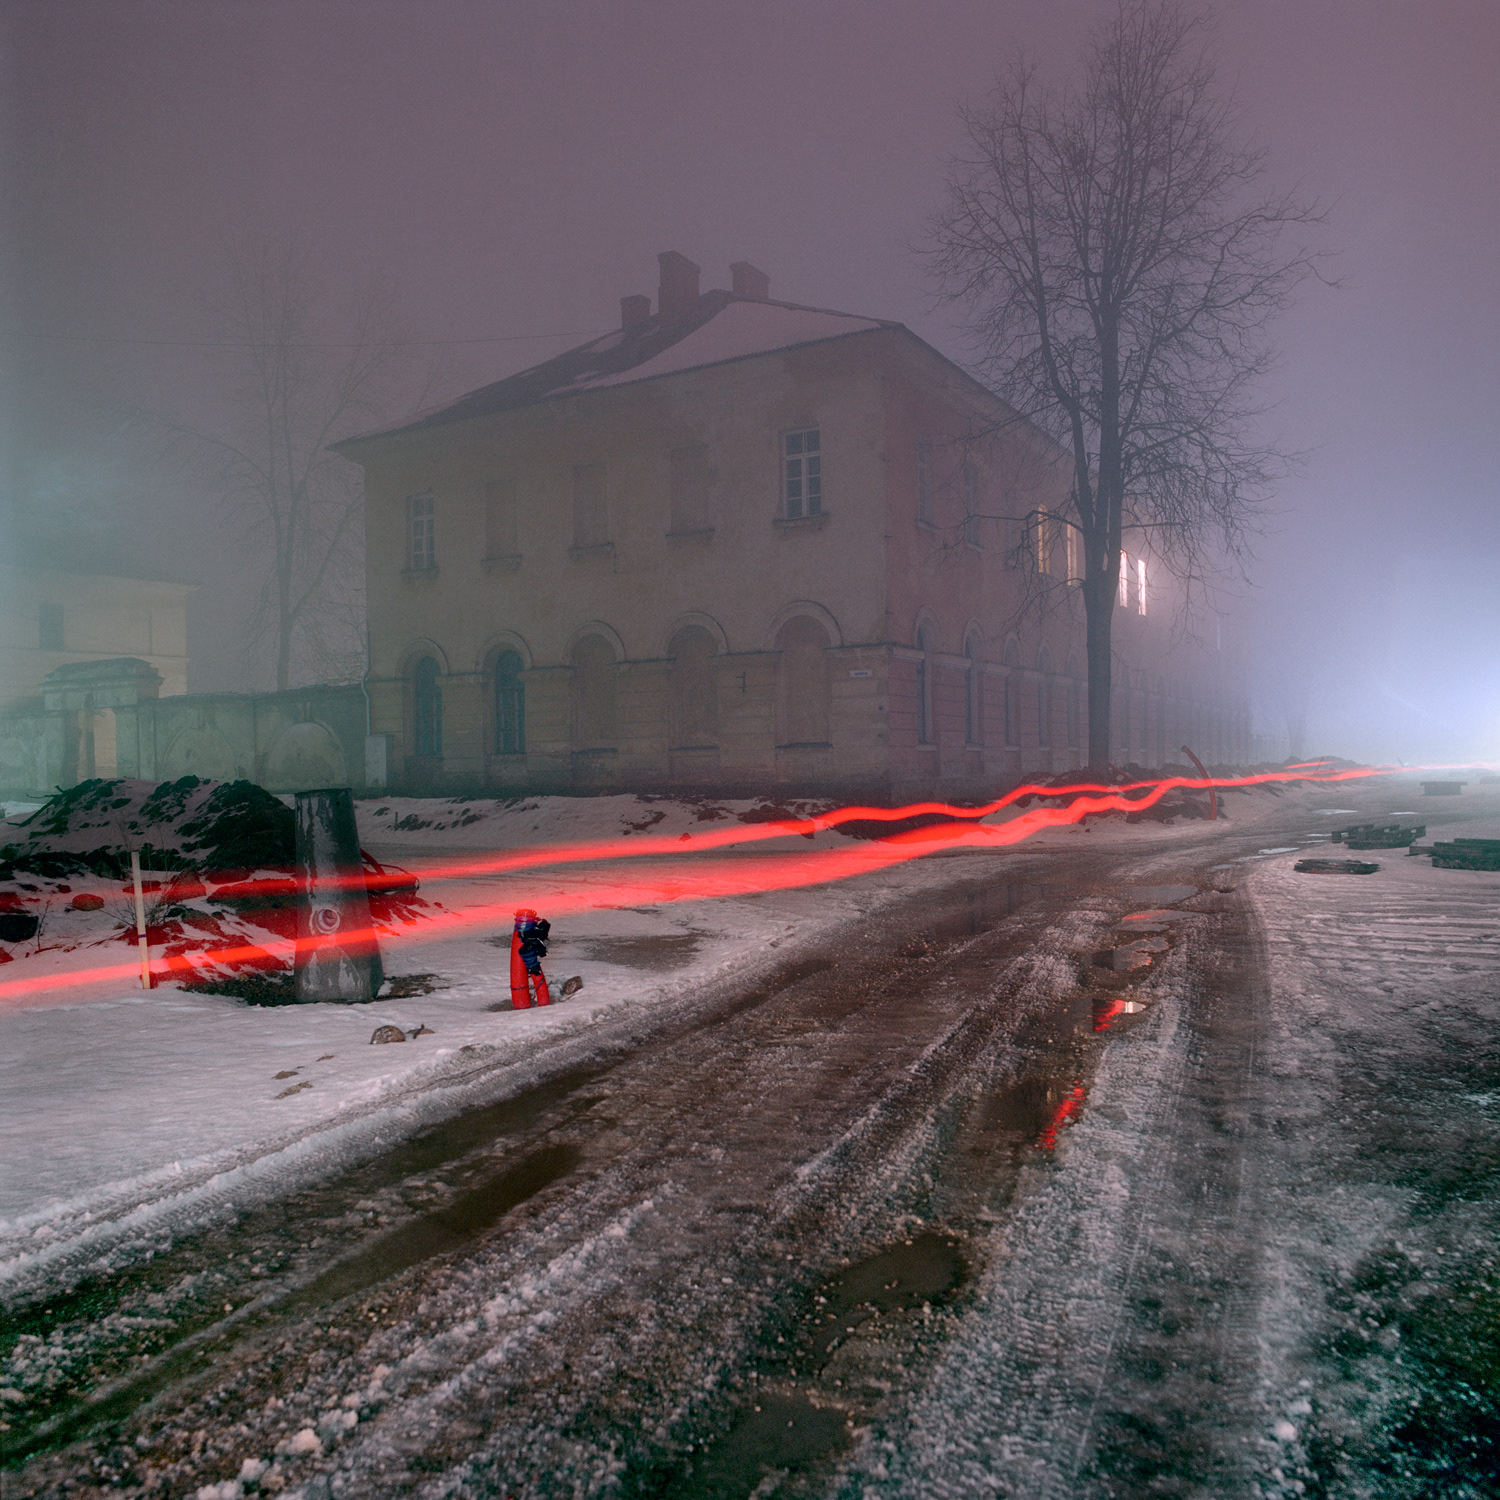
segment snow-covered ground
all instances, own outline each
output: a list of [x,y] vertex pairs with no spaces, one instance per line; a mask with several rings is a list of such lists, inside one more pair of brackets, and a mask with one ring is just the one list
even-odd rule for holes
[[[493,1101],[608,1044],[618,1047],[772,961],[829,947],[839,928],[966,869],[1024,881],[1074,848],[1128,851],[1133,880],[1206,867],[1228,838],[1213,884],[1174,928],[1186,938],[1152,970],[1144,1019],[1109,1043],[1055,1155],[1026,1157],[1012,1199],[969,1229],[983,1275],[916,1388],[897,1386],[879,1421],[857,1437],[829,1495],[1483,1493],[1440,1481],[1420,1443],[1451,1465],[1466,1407],[1452,1370],[1483,1386],[1481,1322],[1500,1301],[1493,1254],[1500,1144],[1493,1108],[1497,875],[1440,871],[1400,850],[1374,852],[1375,876],[1298,876],[1291,866],[1325,828],[1409,811],[1439,838],[1500,828],[1500,791],[1471,786],[1463,799],[1424,799],[1409,778],[1227,796],[1230,826],[1105,822],[1004,849],[952,849],[906,862],[833,833],[712,856],[516,867],[528,847],[694,835],[705,823],[696,804],[369,805],[363,839],[376,855],[418,869],[438,916],[387,946],[388,970],[438,975],[446,990],[370,1006],[261,1010],[169,989],[144,994],[107,981],[0,1010],[10,1290],[17,1293],[254,1199],[328,1172],[469,1104]],[[687,1078],[680,1101],[598,1123],[618,1152],[600,1151],[586,1188],[440,1276],[433,1298],[340,1350],[294,1410],[232,1428],[206,1406],[164,1445],[228,1496],[241,1455],[273,1427],[325,1465],[298,1493],[378,1495],[401,1453],[421,1454],[432,1495],[453,1493],[472,1456],[498,1443],[520,1494],[610,1493],[613,1457],[581,1427],[467,1425],[470,1404],[503,1387],[546,1404],[551,1379],[577,1412],[595,1398],[627,1421],[637,1395],[664,1443],[742,1358],[746,1331],[778,1292],[756,1235],[726,1244],[723,1227],[785,1212],[787,1277],[793,1276],[797,1203],[749,1198],[736,1182],[740,1140],[775,1125],[786,1164],[823,1103],[819,1090],[762,1111],[792,1074],[860,1096],[861,1069],[900,1009],[887,997],[850,1027],[802,1028],[794,1009],[670,1054]],[[935,1113],[901,1160],[852,1153],[869,1184],[838,1180],[837,1153],[918,1097],[881,1099],[846,1137],[793,1169],[809,1206],[837,1203],[853,1237],[887,1235],[896,1180],[917,1183],[942,1134]],[[505,1011],[504,918],[521,901],[558,918],[552,976],[583,975],[582,993],[548,1012]],[[1031,983],[1061,996],[1112,918],[1095,896],[1067,916],[1073,948],[1037,955]],[[52,1096],[65,1097],[75,1135],[115,1122],[96,1168],[88,1148],[52,1169]],[[681,1321],[682,1384],[656,1395],[632,1373]],[[991,981],[959,968],[952,995],[898,998],[963,1019]],[[851,849],[865,871],[833,884],[790,883]],[[369,1047],[368,1029],[389,1019],[434,1031],[402,1046]],[[8,966],[53,975],[59,956],[43,952]],[[811,1395],[844,1417],[833,1385]],[[735,1304],[732,1279],[761,1300]],[[384,1214],[380,1193],[353,1209]],[[995,1057],[1016,1051],[996,1030]]]
[[[431,976],[432,992],[366,1006],[249,1007],[227,996],[188,994],[174,984],[143,992],[118,924],[129,919],[117,887],[103,912],[74,912],[69,895],[91,888],[88,877],[39,884],[48,924],[0,970],[0,1295],[12,1295],[141,1243],[333,1170],[474,1102],[525,1085],[560,1045],[579,1055],[614,1022],[638,1026],[792,949],[812,950],[854,912],[947,877],[941,861],[913,857],[943,844],[893,847],[828,831],[691,853],[710,837],[750,839],[764,826],[737,820],[752,805],[619,796],[499,802],[409,798],[359,804],[361,842],[379,858],[417,871],[431,913],[382,944],[387,974]],[[549,1009],[510,1010],[507,948],[511,911],[524,903],[552,918],[551,982],[579,974],[583,990]],[[1192,844],[1213,828],[1198,820],[1128,825],[1112,819],[1035,831],[1020,844],[964,852],[966,857],[1007,859],[1008,851]],[[1289,807],[1329,805],[1331,788],[1297,785],[1285,789],[1223,794],[1232,827],[1283,815]],[[370,1045],[380,1024],[429,1032],[401,1045]],[[1014,832],[1028,815],[1009,809],[988,821]],[[527,867],[570,850],[579,862]],[[683,851],[625,858],[644,848]]]

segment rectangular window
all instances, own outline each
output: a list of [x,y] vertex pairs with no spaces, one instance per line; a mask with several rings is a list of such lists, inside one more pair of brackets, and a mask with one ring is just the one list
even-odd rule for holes
[[1122,551],[1120,555],[1119,571],[1118,602],[1119,606],[1123,608],[1129,607],[1131,561],[1128,552]]
[[1077,525],[1067,524],[1064,528],[1066,563],[1066,577],[1068,582],[1076,584],[1082,582],[1081,537]]
[[517,527],[515,482],[509,478],[487,482],[484,488],[486,556],[490,558],[512,557],[519,553]]
[[436,567],[434,499],[430,494],[407,497],[407,547],[406,568],[411,571],[429,570]]
[[574,547],[598,546],[608,541],[608,523],[606,503],[605,467],[601,464],[577,465],[573,470]]
[[709,468],[706,448],[700,445],[673,450],[670,455],[670,534],[707,531],[712,525],[709,506]]
[[820,429],[814,428],[784,434],[783,443],[783,499],[786,519],[792,520],[819,515],[822,511],[822,489]]
[[1017,568],[1020,564],[1021,539],[1020,534],[1020,522],[1015,516],[1005,516],[1002,521],[1004,566],[1008,569]]
[[980,525],[978,514],[980,508],[979,493],[979,481],[977,468],[973,461],[965,460],[962,471],[965,541],[972,546],[980,546]]
[[933,520],[933,490],[932,445],[930,440],[924,438],[917,441],[917,514],[919,522],[931,524]]
[[58,651],[64,650],[64,628],[63,605],[56,603],[42,602],[38,608],[39,647],[43,650]]
[[1147,584],[1146,561],[1142,555],[1136,559],[1137,584],[1136,593],[1136,608],[1138,613],[1144,617],[1147,613]]

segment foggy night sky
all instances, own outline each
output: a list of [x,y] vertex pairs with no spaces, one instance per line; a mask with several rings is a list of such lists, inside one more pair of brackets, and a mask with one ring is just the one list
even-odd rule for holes
[[[126,404],[144,402],[214,420],[205,352],[129,341],[203,339],[222,237],[237,224],[300,225],[333,277],[383,274],[395,287],[400,322],[417,339],[542,338],[444,345],[450,395],[529,365],[617,324],[620,295],[656,291],[656,251],[677,248],[704,267],[704,287],[728,285],[728,262],[745,257],[770,274],[774,296],[903,322],[961,363],[966,351],[953,313],[936,306],[913,250],[940,199],[942,159],[960,144],[953,106],[981,92],[1018,46],[1056,77],[1105,6],[1088,0],[615,3],[258,3],[11,0],[0,13],[5,91],[0,336],[0,475],[14,494],[56,482],[114,505],[164,571],[203,582],[189,621],[194,689],[243,688],[244,558],[225,542],[211,498],[102,460]],[[1408,761],[1500,756],[1500,7],[1491,0],[1251,0],[1214,6],[1221,73],[1270,157],[1270,180],[1326,202],[1342,290],[1309,286],[1280,326],[1272,431],[1309,461],[1280,491],[1242,614],[1257,643],[1259,728],[1275,733],[1281,683],[1311,688],[1309,750]]]

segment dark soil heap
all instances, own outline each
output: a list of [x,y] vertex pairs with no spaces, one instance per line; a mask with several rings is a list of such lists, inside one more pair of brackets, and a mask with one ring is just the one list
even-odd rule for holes
[[173,782],[154,783],[128,779],[93,779],[59,792],[20,825],[26,837],[0,847],[0,880],[19,870],[54,878],[83,873],[119,878],[129,871],[131,849],[139,851],[143,865],[154,870],[182,869],[253,870],[288,866],[294,859],[294,818],[291,810],[272,794],[250,781],[211,782],[190,775]]

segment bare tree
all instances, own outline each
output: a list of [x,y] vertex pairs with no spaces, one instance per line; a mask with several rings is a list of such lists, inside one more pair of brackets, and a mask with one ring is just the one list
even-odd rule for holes
[[226,250],[224,287],[216,311],[229,368],[231,396],[223,424],[212,432],[173,423],[173,430],[211,458],[213,484],[234,504],[247,532],[247,543],[265,556],[266,569],[253,636],[274,645],[276,689],[286,690],[296,676],[337,680],[358,674],[363,647],[362,485],[357,469],[329,452],[329,443],[380,423],[392,410],[418,407],[432,376],[413,374],[410,346],[393,330],[388,293],[376,285],[358,289],[337,313],[328,313],[329,293],[317,282],[309,249],[292,238],[244,237]]
[[1047,87],[1021,62],[980,106],[960,110],[971,149],[949,165],[945,203],[933,221],[932,263],[948,298],[968,307],[981,375],[1020,415],[1041,427],[1071,455],[1072,492],[1063,524],[1077,529],[1086,620],[1090,766],[1103,769],[1109,760],[1112,626],[1124,540],[1134,530],[1190,590],[1212,574],[1217,558],[1240,559],[1261,498],[1286,459],[1256,438],[1257,389],[1271,359],[1264,331],[1318,261],[1306,248],[1282,249],[1287,230],[1318,223],[1318,213],[1289,195],[1260,192],[1264,153],[1241,140],[1200,38],[1205,22],[1167,0],[1128,0],[1091,40],[1076,84]]

